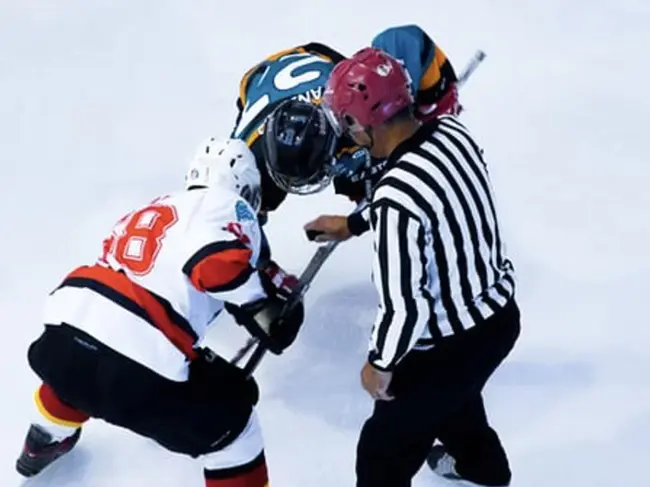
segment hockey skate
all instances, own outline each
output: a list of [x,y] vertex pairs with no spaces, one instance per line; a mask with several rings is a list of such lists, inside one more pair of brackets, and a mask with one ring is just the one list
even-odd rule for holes
[[22,475],[26,477],[31,477],[38,474],[45,468],[57,459],[70,451],[76,444],[80,438],[81,428],[77,429],[74,434],[60,441],[53,441],[52,436],[40,426],[36,425],[31,425],[26,437],[25,443],[21,454],[16,463],[16,470]]
[[426,461],[431,470],[438,475],[450,480],[463,480],[461,476],[455,471],[455,461],[453,457],[447,453],[443,445],[434,445],[432,448]]
[[[438,444],[433,446],[426,461],[427,464],[434,473],[448,480],[455,481],[460,485],[467,487],[486,487],[482,484],[479,484],[465,479],[459,475],[455,468],[455,459],[448,453],[443,445]],[[503,485],[502,487],[507,487],[507,485]]]

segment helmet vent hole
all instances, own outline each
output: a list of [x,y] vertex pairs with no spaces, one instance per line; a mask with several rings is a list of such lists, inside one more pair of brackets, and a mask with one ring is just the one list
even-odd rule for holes
[[234,167],[235,163],[236,163],[236,159],[234,158],[232,158],[230,162],[230,166],[231,168]]

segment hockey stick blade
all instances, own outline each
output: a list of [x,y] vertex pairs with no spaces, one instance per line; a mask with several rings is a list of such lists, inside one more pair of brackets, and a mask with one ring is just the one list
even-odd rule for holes
[[486,58],[487,54],[481,50],[477,50],[464,69],[458,77],[457,86],[460,87],[466,83],[466,82],[478,67],[482,61]]
[[259,341],[255,338],[249,337],[245,344],[240,348],[232,358],[230,362],[231,364],[236,365],[238,364],[255,345]]

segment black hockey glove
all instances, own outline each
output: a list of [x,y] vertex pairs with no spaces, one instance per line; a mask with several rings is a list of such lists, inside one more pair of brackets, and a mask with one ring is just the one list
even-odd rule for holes
[[289,294],[275,288],[268,277],[261,273],[269,297],[239,306],[231,304],[226,304],[226,309],[233,317],[238,324],[245,327],[251,335],[259,339],[261,344],[274,354],[279,355],[294,342],[304,320],[304,306],[302,301],[297,302],[290,311],[285,310]]

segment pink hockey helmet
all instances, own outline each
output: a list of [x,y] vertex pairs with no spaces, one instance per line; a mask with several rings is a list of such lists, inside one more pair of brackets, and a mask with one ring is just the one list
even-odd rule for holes
[[380,125],[404,109],[413,104],[414,100],[411,88],[411,81],[407,71],[396,59],[381,50],[369,47],[358,51],[351,58],[338,63],[330,75],[325,88],[324,103],[342,131],[361,129],[371,128]]

